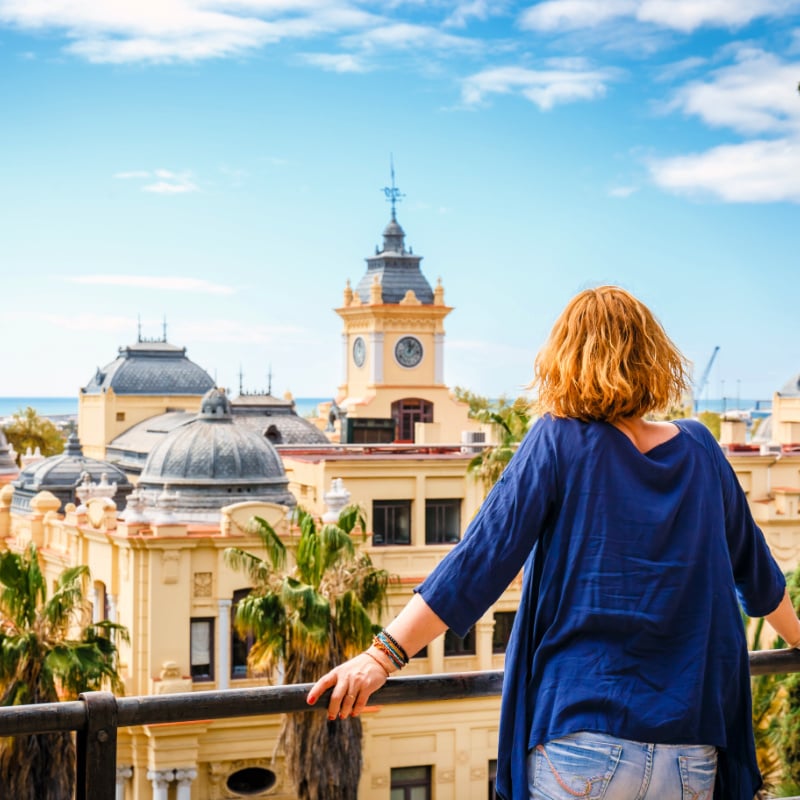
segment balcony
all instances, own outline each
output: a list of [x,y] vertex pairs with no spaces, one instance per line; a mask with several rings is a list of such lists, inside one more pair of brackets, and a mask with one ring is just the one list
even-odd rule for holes
[[[278,714],[303,711],[320,714],[327,705],[327,695],[323,696],[312,710],[304,701],[311,684],[262,687],[231,690],[182,693],[155,696],[117,697],[107,692],[86,692],[78,701],[0,708],[0,737],[37,733],[67,731],[77,731],[77,782],[75,800],[114,800],[116,796],[116,766],[117,732],[120,727]],[[502,685],[502,670],[453,674],[425,675],[390,679],[386,685],[373,695],[373,703],[383,705],[450,700],[500,695]],[[800,650],[771,650],[750,652],[751,676],[800,672]]]

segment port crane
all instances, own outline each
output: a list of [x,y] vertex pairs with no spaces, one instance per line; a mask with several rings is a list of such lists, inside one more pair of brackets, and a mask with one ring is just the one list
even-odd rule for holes
[[709,375],[719,350],[720,346],[716,345],[710,358],[700,378],[693,387],[693,397],[694,413],[696,417],[698,413],[700,397],[708,381]]

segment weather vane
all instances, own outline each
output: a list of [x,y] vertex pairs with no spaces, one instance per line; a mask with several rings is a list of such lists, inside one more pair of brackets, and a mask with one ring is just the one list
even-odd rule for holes
[[395,186],[395,177],[393,161],[393,157],[391,154],[390,156],[391,187],[384,187],[383,190],[387,200],[391,203],[392,216],[392,220],[396,222],[396,203],[406,196]]

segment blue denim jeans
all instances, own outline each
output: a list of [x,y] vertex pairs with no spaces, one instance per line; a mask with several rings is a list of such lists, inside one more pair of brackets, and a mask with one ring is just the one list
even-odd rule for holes
[[531,800],[681,800],[711,800],[716,776],[717,754],[715,747],[702,745],[667,745],[640,743],[597,733],[579,732],[538,746],[530,751],[527,762],[529,790]]

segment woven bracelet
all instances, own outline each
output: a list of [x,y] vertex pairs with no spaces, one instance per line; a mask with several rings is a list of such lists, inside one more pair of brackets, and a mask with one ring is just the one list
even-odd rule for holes
[[384,628],[381,632],[395,648],[400,656],[403,658],[404,664],[408,664],[409,658],[405,650],[389,632]]

